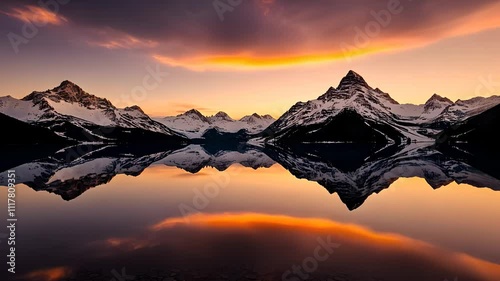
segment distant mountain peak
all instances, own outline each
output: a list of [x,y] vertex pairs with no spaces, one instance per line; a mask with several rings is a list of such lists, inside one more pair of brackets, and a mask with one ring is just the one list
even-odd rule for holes
[[59,86],[60,87],[74,86],[79,87],[78,85],[68,80],[65,80],[61,82]]
[[228,117],[230,116],[226,113],[222,111],[220,111],[214,115],[216,116],[214,117]]
[[209,123],[209,121],[206,116],[205,116],[199,111],[195,109],[190,109],[192,110],[189,110],[184,113],[177,115],[177,117],[187,116],[193,118],[201,120],[201,121]]
[[182,114],[180,115],[194,115],[201,116],[205,117],[204,116],[202,113],[195,109],[190,109],[192,110],[189,110]]
[[453,104],[453,102],[449,99],[445,97],[443,97],[437,94],[435,94],[425,103],[427,104],[431,103],[429,102],[437,101],[439,102]]
[[144,114],[145,114],[143,110],[137,105],[135,105],[128,107],[124,108],[125,111],[138,111]]
[[228,121],[233,121],[233,120],[227,113],[220,111],[218,113],[214,115],[214,119],[215,118]]
[[362,76],[352,70],[350,70],[344,78],[343,77],[337,88],[340,90],[347,89],[351,87],[351,86],[358,85],[362,86],[369,87],[369,86],[366,82]]

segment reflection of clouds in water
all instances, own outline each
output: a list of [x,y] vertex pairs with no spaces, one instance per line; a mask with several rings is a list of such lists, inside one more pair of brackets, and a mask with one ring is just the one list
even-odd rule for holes
[[329,241],[342,244],[328,260],[320,265],[317,272],[344,272],[360,278],[377,277],[386,280],[440,280],[445,276],[462,276],[464,280],[500,281],[500,265],[495,264],[463,254],[451,252],[417,240],[394,234],[375,232],[357,225],[340,223],[324,219],[310,218],[299,218],[277,215],[246,213],[236,214],[227,213],[223,214],[198,214],[191,217],[188,224],[183,218],[169,218],[151,226],[146,233],[140,236],[124,238],[110,238],[97,244],[104,251],[108,252],[108,257],[114,261],[118,258],[127,261],[139,260],[149,266],[169,266],[186,267],[209,271],[222,265],[237,267],[242,264],[250,264],[256,268],[272,268],[277,271],[284,270],[308,257],[318,244],[317,239],[328,237]]
[[55,281],[60,280],[68,276],[71,272],[71,270],[67,267],[53,267],[55,268],[50,268],[37,270],[29,273],[24,276],[28,279],[34,281]]

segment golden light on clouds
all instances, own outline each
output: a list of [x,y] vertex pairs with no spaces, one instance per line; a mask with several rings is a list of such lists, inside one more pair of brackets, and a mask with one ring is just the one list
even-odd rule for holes
[[[392,25],[398,25],[395,19],[386,26],[378,25],[380,29],[379,33],[374,36],[364,30],[370,21],[375,22],[371,17],[367,22],[352,26],[347,33],[337,34],[331,33],[336,39],[327,38],[312,41],[305,47],[289,50],[282,50],[277,46],[268,46],[258,51],[252,48],[252,46],[229,50],[224,53],[213,51],[209,54],[202,51],[194,51],[191,55],[178,56],[157,52],[152,56],[155,60],[168,66],[181,67],[194,71],[217,70],[244,70],[278,68],[300,65],[320,64],[338,61],[348,61],[355,58],[377,54],[419,48],[447,39],[471,34],[500,27],[500,2],[498,2],[459,18],[434,24],[418,26],[414,29],[403,32],[392,31]],[[264,4],[267,8],[273,1]],[[311,31],[310,37],[314,35],[315,31]]]
[[15,18],[26,23],[31,23],[39,25],[51,24],[54,25],[60,25],[68,21],[66,18],[53,12],[40,7],[31,5],[26,6],[17,8],[12,8],[10,12],[0,11],[4,14],[13,18]]
[[166,65],[176,67],[182,67],[194,71],[217,70],[245,70],[260,69],[279,68],[297,65],[312,65],[352,58],[373,53],[384,52],[384,47],[372,47],[374,48],[356,49],[347,49],[331,53],[319,54],[304,54],[279,56],[262,56],[262,57],[250,55],[230,55],[204,56],[188,58],[175,58],[156,54],[152,57],[157,61]]

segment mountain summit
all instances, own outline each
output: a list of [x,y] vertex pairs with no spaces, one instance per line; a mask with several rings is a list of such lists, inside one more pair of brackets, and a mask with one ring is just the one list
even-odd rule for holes
[[267,142],[275,144],[332,142],[403,143],[414,141],[431,141],[440,131],[454,123],[479,113],[500,103],[500,99],[496,97],[472,99],[466,102],[454,103],[450,100],[435,94],[423,105],[401,104],[392,99],[390,95],[377,88],[370,87],[361,75],[351,70],[341,80],[337,88],[330,87],[326,92],[317,99],[304,102],[299,102],[294,105],[265,131],[262,135]]
[[71,140],[90,142],[125,142],[140,139],[139,134],[145,140],[150,137],[149,141],[153,139],[165,141],[173,140],[180,141],[180,136],[162,124],[153,120],[137,106],[132,106],[122,109],[115,107],[109,100],[87,93],[75,83],[65,80],[58,86],[52,89],[44,91],[35,91],[20,100],[9,97],[0,97],[0,112],[24,122],[50,129],[58,135]]
[[362,76],[352,70],[350,70],[345,77],[343,77],[339,84],[337,88],[337,90],[346,90],[354,86],[357,86],[370,88],[369,86]]

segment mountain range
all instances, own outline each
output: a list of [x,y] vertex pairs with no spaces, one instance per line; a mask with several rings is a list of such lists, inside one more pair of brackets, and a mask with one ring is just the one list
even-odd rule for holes
[[[194,109],[176,116],[151,118],[137,105],[119,109],[108,100],[88,93],[77,85],[69,81],[63,81],[59,86],[42,92],[36,91],[19,100],[9,96],[0,97],[0,112],[5,123],[14,124],[18,121],[31,125],[22,127],[24,135],[38,135],[41,128],[46,130],[43,134],[47,136],[41,139],[24,138],[26,142],[38,143],[42,142],[51,143],[56,139],[80,143],[182,143],[186,144],[193,141],[223,143],[227,140],[235,143],[246,142],[255,145],[290,145],[296,143],[376,143],[382,146],[415,142],[432,142],[443,139],[444,134],[452,134],[460,124],[469,124],[484,123],[483,118],[489,119],[489,128],[499,128],[498,119],[491,119],[497,110],[487,116],[482,114],[500,104],[500,96],[484,97],[477,97],[467,100],[453,101],[435,94],[424,104],[418,105],[397,103],[389,94],[377,88],[372,88],[362,76],[353,71],[349,71],[336,88],[332,87],[316,99],[297,103],[276,120],[269,115],[251,114],[236,121],[223,111],[211,116],[206,116]],[[486,138],[487,128],[473,132],[475,140]],[[48,137],[50,132],[61,138]],[[473,117],[475,121],[465,122]]]
[[255,134],[261,132],[274,122],[275,120],[271,115],[264,115],[262,116],[256,113],[245,116],[239,120],[232,119],[226,112],[219,112],[212,116],[205,116],[195,109],[193,109],[179,115],[170,117],[156,118],[155,120],[161,123],[175,131],[192,139],[201,138],[205,138],[204,134],[213,129],[223,133],[236,133],[244,129],[249,134]]
[[59,86],[47,91],[40,92],[36,91],[19,100],[10,96],[0,97],[0,113],[37,127],[46,128],[69,141],[92,143],[100,143],[107,142],[124,143],[137,142],[146,139],[151,142],[177,143],[182,141],[184,137],[165,126],[153,120],[137,106],[133,106],[122,109],[116,108],[109,100],[89,94],[73,83],[68,81],[63,81]]
[[360,75],[353,71],[349,71],[347,75],[343,78],[337,88],[331,87],[322,95],[316,99],[305,102],[298,102],[254,140],[253,143],[265,142],[281,144],[307,142],[317,143],[322,142],[374,142],[384,144],[433,141],[439,133],[457,123],[462,122],[473,116],[479,115],[500,103],[500,96],[493,96],[488,98],[478,97],[466,101],[459,100],[455,102],[435,94],[424,104],[420,105],[406,104],[400,104],[380,89],[371,87]]

